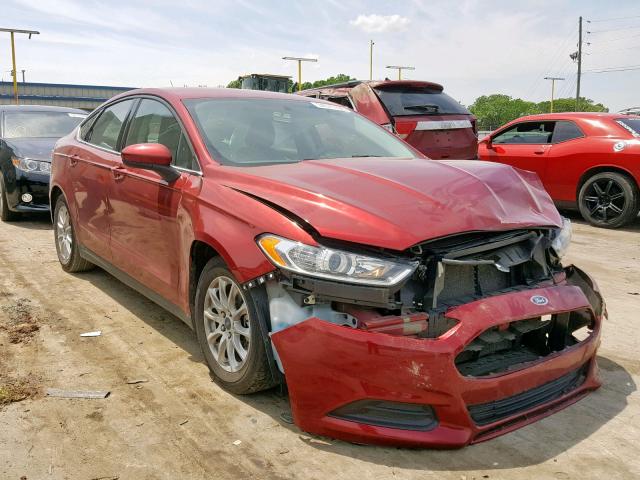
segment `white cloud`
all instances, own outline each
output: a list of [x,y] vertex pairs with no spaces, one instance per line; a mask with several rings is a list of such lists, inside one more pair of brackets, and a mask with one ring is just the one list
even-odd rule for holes
[[406,29],[410,22],[409,18],[398,15],[397,14],[385,16],[383,15],[372,14],[370,15],[359,15],[355,20],[351,20],[350,24],[368,33],[398,32]]

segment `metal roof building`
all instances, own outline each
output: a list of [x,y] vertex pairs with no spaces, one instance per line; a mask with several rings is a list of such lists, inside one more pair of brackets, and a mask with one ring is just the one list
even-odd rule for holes
[[[110,98],[123,92],[130,90],[136,87],[123,87],[88,85],[62,84],[47,83],[19,82],[18,87],[19,103],[23,105],[50,105],[85,109],[92,110]],[[13,86],[12,82],[0,82],[0,105],[14,104]]]

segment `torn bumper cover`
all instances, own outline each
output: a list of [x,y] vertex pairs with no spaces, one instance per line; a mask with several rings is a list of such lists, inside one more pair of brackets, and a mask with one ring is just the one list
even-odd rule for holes
[[[459,322],[448,331],[435,339],[391,335],[349,328],[314,318],[309,319],[273,334],[272,340],[280,356],[287,380],[294,421],[302,430],[354,442],[402,446],[454,448],[490,439],[535,421],[569,405],[600,386],[595,358],[600,339],[601,321],[606,314],[604,304],[595,284],[586,274],[574,267],[567,267],[565,279],[553,285],[515,291],[478,300],[448,309],[445,315]],[[588,312],[590,335],[581,341],[567,342],[547,355],[515,365],[497,374],[473,376],[462,374],[456,359],[486,332],[505,332],[516,322],[534,318],[567,318],[571,312]]]

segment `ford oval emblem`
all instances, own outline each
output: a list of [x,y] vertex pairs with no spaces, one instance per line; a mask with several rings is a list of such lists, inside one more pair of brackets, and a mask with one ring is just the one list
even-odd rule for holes
[[533,304],[543,306],[543,305],[547,305],[549,302],[548,298],[544,296],[540,295],[535,295],[530,298],[530,300]]

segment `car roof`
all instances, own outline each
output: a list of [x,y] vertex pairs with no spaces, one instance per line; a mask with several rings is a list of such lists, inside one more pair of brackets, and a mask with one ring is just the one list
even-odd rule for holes
[[123,98],[134,95],[142,95],[146,94],[159,96],[171,100],[178,101],[192,99],[212,99],[241,98],[286,99],[297,101],[313,101],[310,99],[296,95],[274,92],[243,89],[227,88],[188,88],[172,87],[170,88],[146,88],[130,90],[113,98]]
[[605,119],[609,118],[611,119],[631,117],[639,118],[638,116],[622,114],[620,113],[598,112],[560,112],[558,113],[553,113],[529,115],[521,117],[514,121],[538,120],[546,120],[577,119]]
[[299,93],[302,95],[306,95],[312,93],[324,91],[331,91],[335,93],[339,92],[346,95],[351,89],[360,85],[365,84],[377,89],[398,88],[427,88],[429,89],[443,91],[444,87],[440,84],[432,82],[415,80],[369,80],[365,81],[359,80],[352,80],[347,82],[329,85],[303,90]]
[[60,112],[77,113],[81,113],[85,114],[89,113],[84,110],[66,107],[57,106],[41,105],[0,105],[0,111],[9,112],[16,112],[39,111],[43,112],[46,111]]

